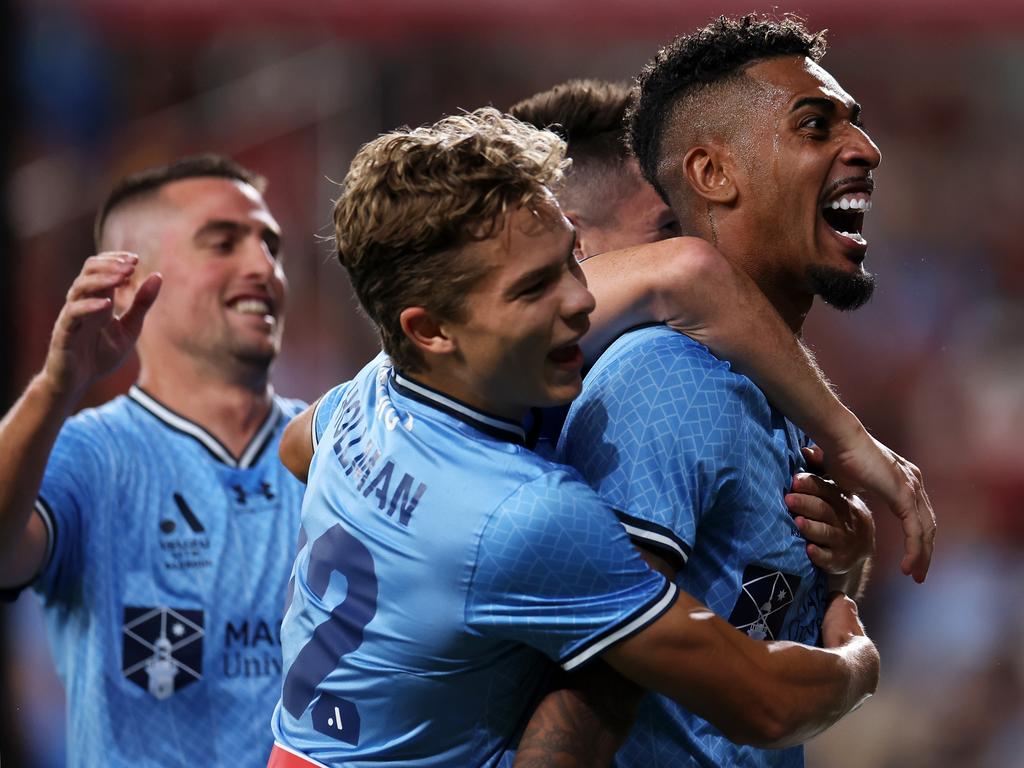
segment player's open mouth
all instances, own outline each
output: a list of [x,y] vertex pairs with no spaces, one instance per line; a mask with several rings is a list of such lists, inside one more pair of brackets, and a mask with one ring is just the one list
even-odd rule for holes
[[830,229],[841,239],[847,241],[850,245],[861,249],[866,248],[867,242],[862,233],[865,214],[871,210],[872,206],[870,189],[857,191],[847,191],[831,198],[822,205],[821,211],[822,217]]
[[581,367],[583,362],[583,357],[582,350],[576,343],[556,348],[547,355],[549,360],[562,367]]

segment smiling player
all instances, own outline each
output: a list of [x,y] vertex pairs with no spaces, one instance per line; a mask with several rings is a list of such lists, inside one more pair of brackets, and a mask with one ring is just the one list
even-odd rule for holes
[[[280,348],[287,288],[280,256],[280,227],[263,199],[264,180],[222,156],[202,156],[145,171],[120,181],[101,208],[96,224],[97,255],[87,258],[56,323],[44,367],[0,425],[0,584],[17,589],[30,584],[43,597],[54,658],[68,694],[68,765],[259,765],[272,747],[266,724],[281,688],[277,625],[298,529],[297,514],[303,488],[277,461],[277,445],[285,425],[302,405],[273,395],[268,371]],[[128,395],[68,418],[92,383],[121,364],[134,346],[139,353],[140,375]]]

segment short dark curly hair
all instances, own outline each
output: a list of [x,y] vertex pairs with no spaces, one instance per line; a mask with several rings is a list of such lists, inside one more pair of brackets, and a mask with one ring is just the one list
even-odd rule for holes
[[627,116],[627,137],[645,177],[667,202],[668,197],[658,178],[662,139],[669,118],[677,104],[710,86],[741,76],[748,67],[761,60],[783,56],[806,56],[817,62],[824,55],[826,47],[825,30],[814,33],[808,31],[802,19],[792,15],[779,18],[756,14],[749,14],[738,18],[720,17],[701,29],[676,39],[662,48],[638,76],[634,94],[634,102]]

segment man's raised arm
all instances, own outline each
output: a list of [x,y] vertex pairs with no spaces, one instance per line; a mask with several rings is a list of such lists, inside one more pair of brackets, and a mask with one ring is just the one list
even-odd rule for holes
[[0,442],[5,448],[0,454],[0,586],[19,586],[31,580],[42,567],[47,545],[47,533],[40,517],[32,512],[52,447],[63,424],[91,384],[120,365],[137,340],[146,313],[158,294],[161,281],[159,274],[150,275],[137,290],[128,309],[118,318],[113,313],[113,294],[117,288],[129,284],[139,259],[133,254],[118,252],[90,257],[69,290],[65,304],[55,324],[46,363],[0,423]]

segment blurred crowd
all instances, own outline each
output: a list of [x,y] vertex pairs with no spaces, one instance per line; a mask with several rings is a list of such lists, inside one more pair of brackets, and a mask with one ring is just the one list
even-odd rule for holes
[[[928,33],[908,24],[843,27],[841,15],[804,7],[810,27],[831,26],[827,66],[863,105],[865,122],[884,153],[866,233],[871,245],[867,265],[879,278],[874,301],[853,315],[817,306],[808,339],[843,398],[878,437],[921,466],[940,522],[937,552],[928,582],[918,586],[898,573],[900,535],[886,515],[878,516],[878,553],[862,614],[883,655],[882,683],[875,698],[808,747],[808,766],[1004,768],[1021,764],[1024,743],[1024,456],[1024,249],[1019,187],[1024,174],[1024,27],[969,27]],[[332,190],[358,145],[384,130],[487,104],[501,107],[572,76],[629,79],[662,42],[696,24],[692,15],[664,25],[661,37],[629,30],[526,37],[450,29],[429,37],[347,36],[335,27],[313,25],[227,24],[191,33],[130,35],[130,24],[112,26],[82,3],[25,3],[13,13],[19,33],[13,70],[20,106],[5,180],[14,245],[10,262],[16,355],[5,366],[10,391],[17,392],[41,363],[65,291],[91,248],[91,220],[97,200],[112,179],[132,170],[204,149],[226,152],[271,179],[267,199],[285,230],[284,250],[291,291],[286,341],[273,378],[279,393],[309,399],[356,371],[376,350],[376,339],[360,315],[328,241]],[[52,672],[34,594],[3,610],[9,704],[28,767],[62,766],[62,688]],[[134,375],[130,365],[89,395],[89,405],[126,390]],[[708,3],[696,22],[716,14]]]

